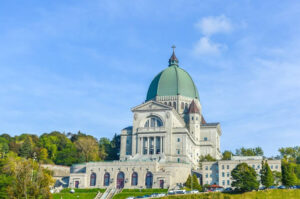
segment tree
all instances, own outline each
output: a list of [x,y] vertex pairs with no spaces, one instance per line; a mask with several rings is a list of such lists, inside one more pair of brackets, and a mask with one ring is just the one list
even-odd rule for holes
[[[54,182],[52,178],[51,173],[49,170],[43,168],[36,162],[31,159],[27,159],[18,157],[13,153],[9,153],[7,157],[3,160],[3,164],[0,167],[1,178],[0,183],[8,185],[4,189],[6,193],[5,194],[4,198],[43,198],[48,199],[52,198],[50,191],[50,187]],[[2,190],[0,187],[0,194]]]
[[222,156],[222,160],[231,160],[232,154],[232,152],[231,151],[227,151],[227,150],[223,152]]
[[31,139],[28,135],[28,138],[27,136],[24,142],[21,146],[20,151],[20,156],[23,157],[27,158],[31,157],[32,150],[32,146]]
[[99,160],[99,149],[98,144],[96,140],[96,139],[91,136],[86,136],[88,137],[79,137],[77,141],[75,143],[77,150],[83,155],[85,163],[86,162]]
[[276,171],[272,171],[274,178],[274,185],[278,186],[281,182],[282,177],[281,172]]
[[7,152],[8,154],[9,149],[8,140],[4,139],[6,138],[0,137],[0,158],[4,158],[4,156]]
[[38,157],[39,161],[44,162],[48,159],[48,153],[47,149],[43,148],[41,148],[39,152]]
[[186,187],[194,190],[195,189],[199,191],[202,191],[202,188],[200,184],[199,183],[197,176],[194,174],[191,178],[191,175],[189,175],[186,181],[185,185]]
[[267,161],[262,161],[262,169],[260,170],[261,178],[261,184],[268,188],[269,187],[273,185],[274,183],[274,179],[273,174],[269,166]]
[[300,161],[300,147],[298,146],[294,147],[292,147],[280,148],[279,151],[282,158],[286,159],[290,162],[296,162],[297,160]]
[[200,162],[209,161],[216,161],[215,157],[214,159],[210,154],[208,154],[204,156],[200,156]]
[[232,170],[231,174],[233,179],[232,184],[232,186],[237,188],[239,190],[244,192],[258,189],[259,185],[259,183],[257,179],[257,175],[254,169],[246,164],[247,163],[240,163]]
[[261,147],[251,148],[246,148],[242,147],[242,148],[236,150],[236,155],[241,156],[263,156],[264,153]]
[[297,178],[295,174],[293,165],[284,159],[283,159],[281,164],[282,174],[282,184],[286,186],[292,186],[296,184],[297,180]]

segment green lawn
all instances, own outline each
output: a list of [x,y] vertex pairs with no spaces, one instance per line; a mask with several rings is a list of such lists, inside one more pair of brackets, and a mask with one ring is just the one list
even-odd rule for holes
[[130,196],[139,196],[150,195],[154,193],[167,193],[167,189],[140,189],[142,190],[138,189],[123,189],[122,192],[114,196],[113,199],[124,199]]
[[233,194],[213,193],[193,194],[189,195],[185,195],[167,196],[162,198],[165,199],[300,199],[300,191],[299,189],[297,190],[271,190],[259,191],[249,192],[241,194]]
[[70,188],[66,189],[64,189],[59,193],[53,194],[53,199],[76,199],[80,198],[85,199],[92,199],[96,196],[99,191],[103,193],[104,191],[105,193],[105,189],[75,189],[75,193],[70,193]]

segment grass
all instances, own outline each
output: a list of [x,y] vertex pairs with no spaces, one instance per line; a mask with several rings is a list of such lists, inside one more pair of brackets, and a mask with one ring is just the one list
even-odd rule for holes
[[96,189],[98,188],[92,189],[75,189],[75,193],[70,193],[71,188],[66,188],[68,189],[64,189],[59,193],[53,194],[53,199],[81,199],[79,198],[86,199],[94,199],[94,198],[97,194],[99,191],[103,193],[104,191],[105,193],[105,189]]
[[163,197],[163,199],[300,199],[300,191],[299,189],[297,190],[271,190],[257,191],[249,192],[241,194],[233,194],[213,193],[194,194],[186,195],[175,195]]
[[134,197],[139,196],[150,195],[154,193],[167,193],[167,189],[140,189],[142,190],[138,189],[123,189],[122,192],[114,196],[113,199],[126,199],[127,197],[134,196]]

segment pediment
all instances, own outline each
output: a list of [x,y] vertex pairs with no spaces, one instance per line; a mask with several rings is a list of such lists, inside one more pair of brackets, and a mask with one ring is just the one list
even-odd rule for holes
[[161,103],[159,102],[153,101],[149,101],[147,102],[142,104],[135,107],[131,109],[133,112],[136,111],[150,111],[167,110],[172,110],[172,107],[169,106]]

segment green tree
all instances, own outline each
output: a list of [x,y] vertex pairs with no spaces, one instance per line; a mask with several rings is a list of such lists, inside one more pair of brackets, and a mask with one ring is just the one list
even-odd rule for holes
[[299,160],[300,158],[300,147],[298,146],[294,147],[292,147],[280,148],[279,151],[282,158],[286,159],[290,162],[296,162],[298,158]]
[[83,155],[84,159],[85,162],[94,161],[100,160],[99,159],[99,147],[97,142],[96,139],[91,136],[86,136],[88,137],[79,137],[77,141],[76,140],[75,145],[80,154]]
[[54,182],[52,178],[51,173],[49,170],[43,168],[36,162],[31,159],[27,159],[18,157],[13,153],[9,153],[5,160],[3,161],[3,165],[1,168],[1,175],[3,175],[1,179],[4,179],[4,183],[8,185],[4,188],[6,192],[6,198],[43,198],[48,199],[52,198],[50,191],[50,187]]
[[268,188],[269,187],[273,185],[274,183],[274,179],[273,174],[269,166],[267,161],[262,161],[262,169],[260,170],[261,178],[261,184]]
[[38,157],[39,161],[43,162],[47,162],[46,161],[48,158],[48,152],[46,148],[41,148],[39,151]]
[[288,162],[287,160],[283,159],[281,164],[282,176],[282,184],[286,186],[292,186],[296,184],[297,180],[297,178],[295,174],[293,164]]
[[186,181],[185,186],[188,188],[195,190],[195,189],[201,191],[202,191],[202,188],[200,184],[199,183],[197,176],[194,174],[191,178],[191,175],[189,175]]
[[272,171],[274,178],[274,185],[279,186],[277,185],[281,184],[281,181],[282,177],[281,172],[276,171]]
[[209,161],[216,161],[215,157],[214,159],[210,154],[208,154],[204,156],[200,156],[200,162]]
[[191,188],[191,186],[192,180],[191,175],[189,175],[186,181],[185,185],[187,188]]
[[222,156],[222,160],[231,160],[232,154],[232,152],[231,151],[227,151],[227,150],[223,152]]
[[9,144],[8,146],[9,141],[3,137],[0,137],[0,158],[4,158],[5,154],[8,153],[9,149]]
[[236,155],[241,156],[263,156],[264,153],[261,147],[251,148],[246,148],[242,147],[242,148],[236,150]]
[[23,157],[27,158],[31,157],[32,151],[32,142],[30,137],[29,136],[27,137],[26,138],[24,142],[21,146],[20,151],[20,156]]
[[239,190],[244,192],[258,189],[259,185],[259,183],[257,179],[257,175],[254,169],[246,164],[247,163],[240,163],[232,170],[231,174],[233,179],[232,184],[232,186],[237,188]]

